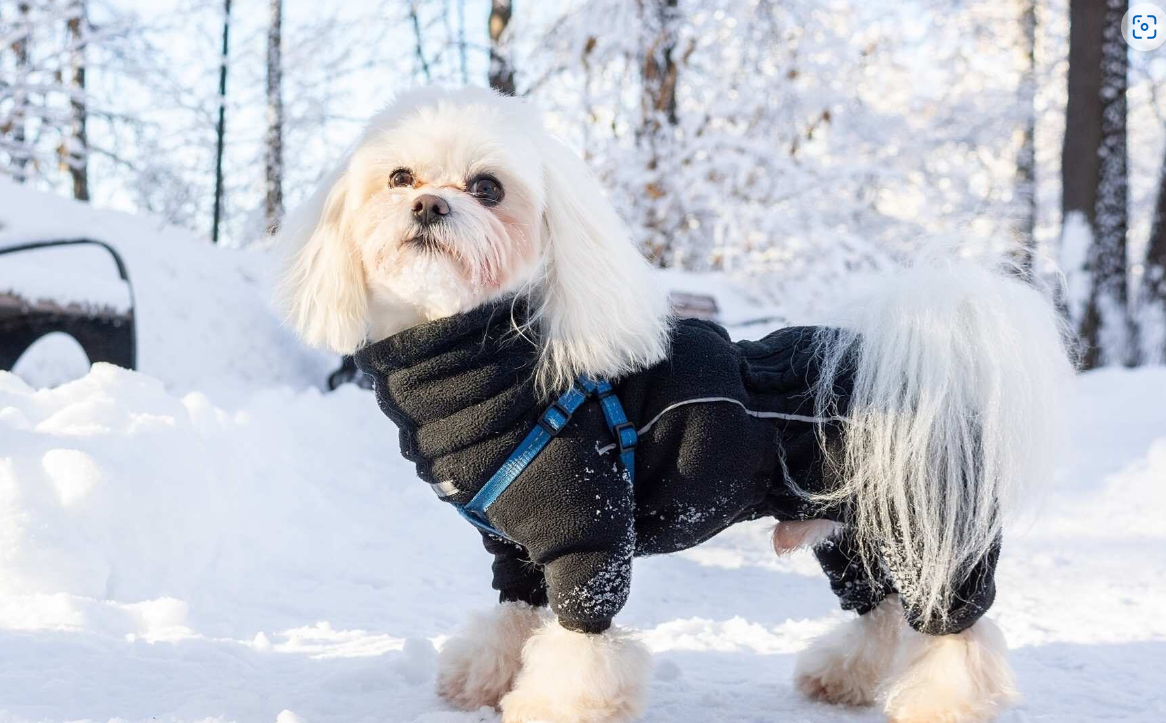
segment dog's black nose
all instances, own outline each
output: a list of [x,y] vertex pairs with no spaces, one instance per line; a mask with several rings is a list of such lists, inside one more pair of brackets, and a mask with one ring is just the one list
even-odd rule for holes
[[441,220],[450,213],[450,208],[447,202],[441,197],[431,194],[425,194],[418,197],[414,202],[412,209],[413,215],[416,221],[423,225],[429,225]]

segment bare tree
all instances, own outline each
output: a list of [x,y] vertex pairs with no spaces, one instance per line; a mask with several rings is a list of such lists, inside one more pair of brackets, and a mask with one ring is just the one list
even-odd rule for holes
[[89,149],[87,128],[88,116],[86,89],[86,48],[89,33],[87,0],[72,0],[68,9],[66,27],[69,41],[70,75],[68,86],[70,93],[70,124],[69,135],[61,146],[61,155],[72,181],[74,199],[86,201],[90,199],[88,168]]
[[1129,302],[1127,246],[1128,212],[1127,90],[1128,84],[1128,48],[1121,33],[1121,20],[1127,8],[1125,0],[1107,0],[1101,45],[1101,142],[1098,150],[1100,162],[1096,209],[1094,219],[1094,241],[1088,257],[1092,288],[1081,326],[1081,335],[1086,346],[1083,360],[1086,368],[1112,363],[1131,364],[1136,343],[1136,334]]
[[278,227],[283,215],[283,131],[284,119],[282,95],[282,63],[281,58],[282,0],[269,0],[269,21],[267,51],[266,97],[267,101],[267,128],[265,140],[265,230],[270,234]]
[[432,80],[432,72],[424,48],[424,34],[419,15],[419,9],[417,0],[414,0],[409,7],[409,15],[414,35],[415,47],[415,52],[418,64],[427,83]]
[[641,89],[641,118],[636,141],[647,152],[647,196],[657,201],[649,206],[647,250],[649,257],[656,263],[663,265],[670,263],[670,234],[667,203],[672,196],[667,189],[667,174],[661,167],[662,158],[666,155],[665,148],[678,121],[676,95],[679,67],[677,62],[676,31],[678,0],[638,0],[645,31],[640,67],[642,84]]
[[1062,214],[1066,222],[1073,213],[1084,215],[1091,229],[1094,221],[1100,173],[1100,158],[1098,152],[1101,142],[1101,38],[1105,14],[1105,5],[1095,0],[1070,0],[1070,33],[1066,124],[1062,152]]
[[1084,260],[1082,269],[1068,269],[1069,273],[1082,275],[1078,283],[1082,298],[1069,300],[1069,311],[1084,344],[1082,363],[1086,369],[1109,363],[1130,362],[1134,332],[1129,306],[1126,247],[1128,184],[1126,133],[1126,102],[1128,49],[1121,34],[1121,19],[1125,11],[1124,0],[1070,0],[1070,47],[1067,119],[1062,158],[1063,216],[1067,228],[1081,218],[1090,238],[1073,243],[1087,243],[1087,249],[1070,251]]
[[490,87],[506,95],[516,94],[515,73],[511,56],[504,36],[512,16],[512,0],[492,0],[491,9],[488,22],[488,28],[490,41],[488,78]]
[[469,85],[469,80],[467,50],[466,29],[466,18],[465,13],[466,9],[465,0],[457,0],[458,26],[458,31],[457,42],[459,57],[459,65],[462,85]]
[[231,20],[231,0],[224,0],[224,10],[222,30],[222,42],[220,62],[218,103],[218,116],[216,130],[216,156],[214,202],[212,233],[212,241],[217,244],[220,237],[220,227],[222,216],[223,194],[223,161],[225,145],[225,125],[227,82],[229,50],[229,35]]
[[676,88],[679,71],[675,56],[676,48],[675,24],[678,0],[640,0],[641,8],[652,29],[647,38],[642,60],[643,93],[641,100],[643,122],[642,132],[647,135],[655,135],[665,124],[673,126],[678,122],[676,99]]
[[23,1],[17,4],[16,30],[11,46],[15,62],[16,71],[12,89],[12,109],[10,117],[4,124],[3,132],[11,137],[11,142],[6,144],[11,161],[13,179],[22,184],[28,179],[27,167],[31,154],[27,146],[27,126],[29,97],[27,82],[31,70],[30,63],[30,49],[32,24],[30,19],[31,7],[29,2]]
[[[4,160],[0,170],[21,183],[36,178],[56,187],[69,183],[73,197],[87,201],[91,194],[90,160],[94,153],[90,138],[90,120],[99,116],[109,127],[117,123],[121,129],[137,121],[108,101],[95,100],[88,82],[98,61],[106,78],[126,79],[122,58],[140,37],[141,26],[133,16],[106,7],[102,27],[94,27],[89,20],[90,0],[22,0],[18,2],[0,2],[0,66],[0,153]],[[99,151],[107,158],[117,160],[109,142]]]
[[1036,174],[1035,141],[1036,113],[1035,105],[1036,83],[1035,79],[1036,57],[1036,0],[1020,0],[1020,26],[1021,34],[1020,55],[1022,67],[1019,94],[1024,113],[1024,118],[1021,130],[1021,142],[1016,161],[1015,193],[1019,216],[1014,230],[1017,243],[1017,261],[1026,271],[1032,268],[1035,252],[1036,202]]

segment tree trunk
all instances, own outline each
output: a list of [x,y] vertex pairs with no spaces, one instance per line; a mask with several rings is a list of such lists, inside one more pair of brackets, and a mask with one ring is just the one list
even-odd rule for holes
[[1070,0],[1070,34],[1068,80],[1068,96],[1062,158],[1062,216],[1066,221],[1073,212],[1084,215],[1091,229],[1094,223],[1100,172],[1100,158],[1098,153],[1101,143],[1101,41],[1105,15],[1105,0]]
[[415,53],[424,77],[427,83],[432,81],[432,77],[431,70],[424,51],[424,34],[421,25],[419,14],[418,2],[415,0],[410,3],[409,14],[413,31],[415,43]]
[[72,0],[67,21],[67,33],[69,38],[71,75],[69,80],[70,102],[70,131],[68,139],[63,146],[63,159],[72,180],[74,199],[89,201],[88,157],[89,153],[87,130],[86,68],[85,55],[88,31],[87,0]]
[[667,174],[660,168],[672,130],[678,123],[676,92],[679,69],[676,57],[676,25],[678,0],[639,0],[640,11],[644,26],[648,29],[640,62],[642,86],[641,95],[641,121],[636,140],[646,151],[647,186],[645,192],[648,200],[646,251],[652,262],[661,266],[672,264],[675,253],[667,208],[676,201],[668,189]]
[[1021,145],[1018,151],[1015,183],[1018,217],[1015,229],[1017,261],[1025,272],[1031,272],[1036,250],[1035,234],[1036,218],[1035,103],[1036,84],[1035,79],[1036,8],[1034,0],[1020,0],[1021,50],[1022,73],[1020,83],[1020,101],[1024,110],[1024,120],[1021,132]]
[[1071,0],[1068,100],[1062,167],[1063,195],[1062,209],[1065,228],[1081,228],[1088,232],[1063,235],[1062,255],[1069,281],[1068,315],[1080,334],[1083,347],[1082,366],[1087,369],[1110,363],[1128,363],[1132,358],[1134,331],[1129,305],[1126,244],[1128,188],[1126,134],[1126,101],[1128,49],[1121,34],[1120,22],[1126,8],[1123,0]]
[[1158,193],[1139,297],[1139,310],[1138,319],[1141,323],[1141,353],[1138,361],[1143,364],[1166,364],[1166,159],[1164,159],[1160,176]]
[[229,45],[229,34],[231,18],[231,0],[224,0],[224,8],[222,42],[220,64],[218,106],[218,118],[216,130],[216,157],[212,241],[217,244],[219,242],[223,200],[223,163],[225,140],[225,115]]
[[9,131],[12,137],[12,147],[10,154],[13,170],[13,177],[16,182],[23,183],[27,181],[27,166],[30,155],[27,145],[27,106],[29,101],[26,88],[28,75],[30,71],[30,48],[32,27],[30,21],[31,8],[29,2],[19,2],[18,7],[18,24],[21,29],[12,44],[12,48],[16,66],[16,73],[12,112]]
[[505,95],[516,95],[515,72],[504,35],[512,16],[512,0],[492,0],[488,24],[490,42],[488,79],[490,87]]
[[678,121],[675,91],[678,77],[678,66],[674,57],[676,49],[676,39],[674,28],[678,0],[640,0],[642,11],[651,17],[655,31],[648,40],[642,63],[643,91],[642,100],[643,133],[655,135],[665,124],[675,126]]
[[463,86],[469,85],[469,79],[467,49],[465,15],[465,0],[458,0],[457,10],[458,14],[458,44],[459,62],[461,77],[461,81]]
[[275,232],[282,218],[284,209],[282,188],[283,172],[283,127],[284,123],[282,95],[281,29],[282,23],[282,0],[269,0],[270,13],[267,52],[267,129],[265,141],[265,229],[268,234]]
[[1088,266],[1092,284],[1088,302],[1079,328],[1084,345],[1083,366],[1088,369],[1103,365],[1132,363],[1136,336],[1129,304],[1127,246],[1128,210],[1128,157],[1126,133],[1126,94],[1128,83],[1128,48],[1121,33],[1121,20],[1127,7],[1124,0],[1106,0],[1101,44],[1100,100],[1101,110],[1098,189],[1094,217],[1094,241],[1088,255]]

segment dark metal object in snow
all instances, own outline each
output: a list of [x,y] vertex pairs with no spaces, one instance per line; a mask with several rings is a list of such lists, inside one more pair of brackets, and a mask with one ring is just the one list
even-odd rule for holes
[[74,338],[82,347],[91,363],[106,362],[128,369],[136,369],[136,328],[133,290],[126,267],[120,255],[107,243],[90,239],[67,239],[27,243],[0,248],[0,256],[30,250],[73,245],[94,245],[104,248],[112,257],[122,280],[126,283],[130,301],[129,310],[122,312],[106,306],[78,303],[63,303],[49,299],[26,299],[13,292],[0,291],[0,370],[11,370],[24,352],[40,338],[53,332],[62,332]]
[[674,315],[680,318],[694,318],[715,321],[719,321],[720,310],[714,297],[710,295],[673,291],[669,295],[669,299]]

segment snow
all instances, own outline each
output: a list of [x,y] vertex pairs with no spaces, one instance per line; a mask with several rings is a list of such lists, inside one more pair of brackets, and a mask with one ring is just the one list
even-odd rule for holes
[[[433,497],[397,453],[395,432],[365,391],[349,386],[327,396],[316,390],[262,389],[239,406],[216,406],[203,393],[174,394],[148,375],[97,364],[86,377],[53,389],[34,390],[9,373],[0,375],[0,647],[21,665],[0,668],[0,721],[130,720],[345,721],[496,722],[495,714],[451,712],[432,692],[436,648],[471,610],[490,606],[489,561],[472,529]],[[1166,535],[1160,522],[1166,499],[1166,369],[1096,372],[1081,378],[1073,420],[1075,444],[1064,462],[1060,484],[1031,528],[1008,539],[995,616],[1009,635],[1026,700],[1006,721],[1160,721],[1166,702],[1159,684],[1166,671]],[[657,656],[650,721],[746,720],[875,721],[877,714],[816,706],[799,699],[788,682],[794,656],[807,639],[843,618],[809,555],[777,560],[768,550],[765,523],[741,526],[688,553],[636,562],[634,593],[621,621],[639,629]]]
[[72,337],[60,332],[52,332],[35,341],[22,355],[13,368],[12,372],[34,386],[41,387],[56,386],[84,375],[89,367],[89,361],[83,347]]
[[[105,250],[91,246],[74,247],[38,249],[0,256],[0,293],[8,292],[30,302],[56,301],[64,305],[75,304],[98,309],[106,309],[122,313],[132,306],[129,290],[117,275],[116,266]],[[50,262],[54,271],[51,276],[37,272]]]
[[[433,693],[437,651],[470,612],[494,604],[489,562],[475,531],[436,499],[398,452],[396,431],[367,392],[349,385],[327,395],[316,387],[331,360],[300,349],[265,305],[267,255],[215,249],[145,219],[109,214],[5,185],[21,202],[0,209],[5,241],[88,231],[123,250],[138,292],[144,370],[135,373],[102,363],[63,385],[50,373],[33,386],[12,373],[0,377],[0,723],[123,721],[310,723],[499,723],[495,711],[455,712]],[[1126,721],[1150,723],[1166,719],[1166,526],[1166,367],[1086,373],[1071,388],[1070,434],[1055,486],[1031,522],[1007,537],[999,573],[1000,592],[993,614],[1009,637],[1024,699],[1003,723]],[[874,723],[879,713],[809,704],[790,683],[793,660],[809,639],[845,618],[808,553],[779,560],[770,552],[766,522],[735,527],[694,551],[636,561],[632,597],[619,622],[637,629],[656,656],[648,723],[706,723],[711,720]],[[769,295],[710,275],[675,275],[667,283],[687,291],[717,293],[726,320],[739,321],[775,313],[755,302]],[[54,362],[50,356],[23,374],[29,379]],[[752,325],[738,334],[760,335],[765,327]]]
[[[304,379],[323,379],[328,369],[337,365],[334,358],[304,350],[269,307],[272,260],[264,253],[215,248],[184,230],[166,226],[155,219],[102,210],[58,196],[42,193],[0,177],[0,248],[26,242],[67,238],[92,238],[110,243],[123,257],[133,286],[138,336],[138,361],[140,369],[166,381],[175,390],[199,389],[215,395],[238,395],[256,384],[302,384]],[[0,256],[0,292],[10,287],[25,291],[26,297],[91,302],[121,309],[129,305],[125,290],[108,255],[96,246],[23,252]]]
[[1064,269],[1065,277],[1065,302],[1075,323],[1078,323],[1084,313],[1091,289],[1089,272],[1087,266],[1089,249],[1093,242],[1092,228],[1085,214],[1078,211],[1072,211],[1066,214],[1062,233],[1060,267]]

